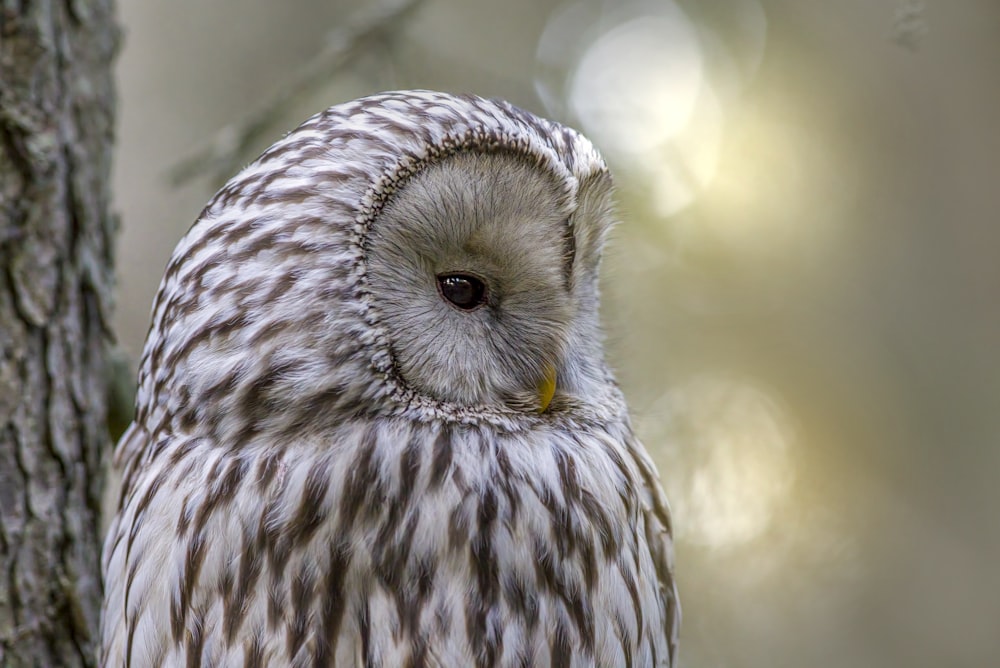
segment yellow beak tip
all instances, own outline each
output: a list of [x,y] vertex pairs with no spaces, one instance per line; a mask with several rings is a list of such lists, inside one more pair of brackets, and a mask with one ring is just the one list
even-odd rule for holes
[[556,387],[556,372],[554,366],[546,365],[545,373],[538,387],[539,409],[539,413],[545,412],[550,404],[554,395]]

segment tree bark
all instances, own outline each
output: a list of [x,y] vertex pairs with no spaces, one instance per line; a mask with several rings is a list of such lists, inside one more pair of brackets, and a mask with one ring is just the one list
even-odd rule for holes
[[0,0],[0,666],[69,666],[94,665],[101,597],[99,528],[103,454],[107,444],[104,374],[112,287],[112,246],[116,223],[110,212],[109,180],[115,103],[110,69],[119,39],[111,0]]

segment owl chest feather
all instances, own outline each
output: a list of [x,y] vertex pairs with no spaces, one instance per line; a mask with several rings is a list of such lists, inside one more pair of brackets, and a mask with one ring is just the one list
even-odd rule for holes
[[667,665],[669,632],[654,562],[644,529],[648,519],[637,490],[639,475],[621,439],[610,433],[553,429],[501,435],[473,425],[365,424],[345,429],[322,448],[313,442],[293,445],[282,451],[248,448],[239,452],[192,448],[183,456],[166,454],[137,480],[107,546],[106,569],[139,570],[109,594],[109,605],[122,605],[120,622],[105,631],[110,660],[132,656],[132,665],[170,665],[198,657],[204,665],[288,665],[517,665],[522,666]]

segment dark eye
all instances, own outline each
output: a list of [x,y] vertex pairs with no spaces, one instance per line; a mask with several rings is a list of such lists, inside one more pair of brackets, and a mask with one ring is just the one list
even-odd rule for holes
[[464,310],[471,310],[486,302],[486,287],[481,280],[473,276],[465,274],[448,274],[437,276],[438,287],[442,296],[453,305]]

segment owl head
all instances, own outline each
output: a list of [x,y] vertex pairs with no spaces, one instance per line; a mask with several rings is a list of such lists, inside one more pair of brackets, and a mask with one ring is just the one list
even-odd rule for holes
[[560,415],[604,415],[624,410],[603,360],[597,314],[597,274],[603,241],[612,222],[611,181],[606,166],[589,141],[576,132],[499,101],[423,91],[384,93],[340,105],[314,116],[269,149],[220,190],[173,253],[161,284],[141,365],[137,420],[148,430],[201,430],[232,439],[322,429],[351,416],[392,414],[424,419],[484,420],[518,426]]

